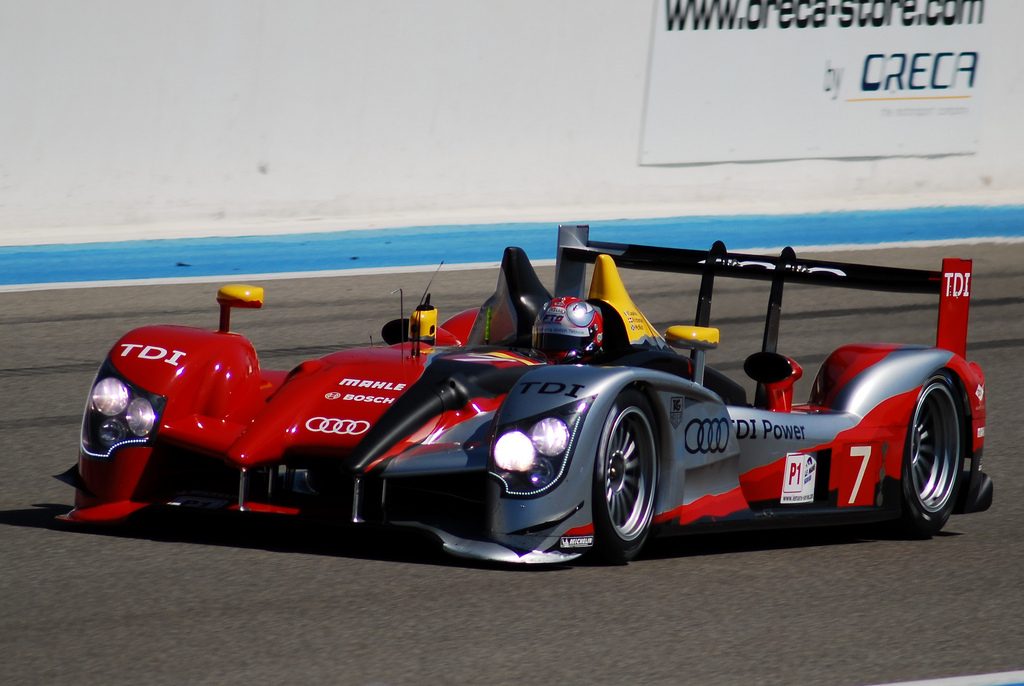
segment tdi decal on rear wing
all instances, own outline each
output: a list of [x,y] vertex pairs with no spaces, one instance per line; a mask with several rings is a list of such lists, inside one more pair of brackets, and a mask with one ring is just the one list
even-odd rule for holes
[[791,247],[784,248],[778,256],[728,252],[722,241],[716,241],[708,251],[596,241],[590,240],[588,225],[561,225],[559,229],[555,284],[555,295],[585,297],[586,268],[601,254],[611,255],[618,267],[702,275],[694,322],[696,326],[709,326],[714,278],[719,275],[727,277],[771,281],[771,288],[762,350],[776,352],[783,287],[786,282],[879,291],[939,295],[939,307],[936,346],[965,357],[972,268],[971,260],[948,258],[943,260],[941,271],[886,267],[843,262],[799,259]]

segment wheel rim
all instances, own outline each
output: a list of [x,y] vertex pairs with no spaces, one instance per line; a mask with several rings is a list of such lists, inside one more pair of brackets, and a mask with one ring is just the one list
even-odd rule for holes
[[638,407],[628,407],[617,416],[611,430],[604,458],[604,485],[605,502],[610,521],[617,535],[624,540],[633,540],[645,531],[653,506],[654,485],[657,469],[652,429],[647,417]]
[[934,513],[943,509],[949,500],[955,485],[960,454],[959,428],[957,424],[957,415],[954,398],[945,384],[935,382],[927,387],[918,403],[912,425],[910,471],[913,487],[921,505],[926,511]]

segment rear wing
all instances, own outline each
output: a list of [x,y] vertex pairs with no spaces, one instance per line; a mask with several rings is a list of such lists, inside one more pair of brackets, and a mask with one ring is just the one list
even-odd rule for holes
[[716,276],[771,281],[762,351],[776,352],[784,283],[789,282],[879,291],[938,295],[939,301],[936,346],[965,357],[972,267],[971,260],[948,258],[943,260],[941,271],[896,268],[831,261],[798,259],[793,248],[787,247],[777,256],[760,255],[729,252],[721,241],[716,241],[708,251],[596,241],[590,240],[588,225],[564,225],[559,227],[555,283],[555,295],[585,297],[586,268],[601,254],[611,255],[618,267],[702,275],[693,325],[709,327],[713,286]]

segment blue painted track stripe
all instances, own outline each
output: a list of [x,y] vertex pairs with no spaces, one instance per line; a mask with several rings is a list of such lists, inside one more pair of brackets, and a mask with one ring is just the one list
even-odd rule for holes
[[[556,222],[434,226],[298,234],[0,247],[0,285],[10,285],[181,278],[251,274],[294,273],[439,264],[459,264],[497,261],[505,245],[519,245],[535,260],[554,258]],[[755,215],[590,221],[592,238],[667,246],[700,248],[722,239],[732,251],[787,245],[875,244],[897,242],[956,240],[1024,236],[1024,206],[962,206],[889,211],[865,211],[788,215]]]

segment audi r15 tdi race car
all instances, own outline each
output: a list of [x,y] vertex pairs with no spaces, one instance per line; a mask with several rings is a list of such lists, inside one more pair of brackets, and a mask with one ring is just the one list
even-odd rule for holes
[[[567,561],[591,550],[609,562],[626,563],[654,535],[887,520],[914,537],[939,532],[951,514],[986,510],[992,501],[992,482],[982,469],[986,414],[983,372],[965,357],[972,263],[948,258],[938,272],[799,259],[789,247],[776,257],[728,252],[721,242],[703,251],[592,241],[587,226],[562,226],[559,235],[553,296],[541,283],[522,249],[505,249],[495,292],[481,306],[440,322],[428,297],[408,316],[383,325],[385,345],[344,350],[282,370],[264,370],[250,341],[230,330],[230,308],[262,306],[262,289],[238,284],[220,289],[221,323],[217,331],[169,325],[139,327],[119,338],[98,370],[84,414],[78,463],[61,477],[78,489],[67,522],[118,523],[148,509],[177,507],[297,516],[357,526],[368,524],[416,527],[434,534],[449,552],[469,558],[515,562]],[[832,352],[820,367],[806,402],[794,403],[794,384],[803,372],[797,362],[776,351],[784,286],[786,282],[937,295],[938,321],[935,346],[849,343]],[[705,363],[706,351],[718,343],[719,331],[710,325],[714,280],[722,276],[770,282],[762,349],[749,356],[743,368],[757,386],[751,399],[742,385]],[[701,278],[693,323],[657,331],[635,305],[619,274],[619,267],[696,274]]]

